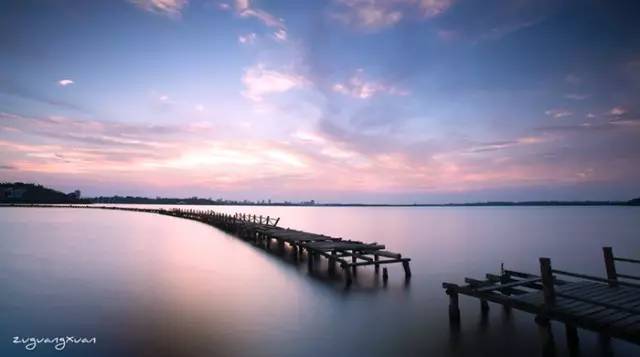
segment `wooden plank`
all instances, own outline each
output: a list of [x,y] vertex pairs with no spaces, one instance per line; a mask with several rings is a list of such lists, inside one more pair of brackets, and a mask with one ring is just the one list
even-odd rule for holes
[[412,259],[406,258],[402,258],[400,259],[380,260],[379,261],[371,262],[365,262],[349,263],[347,264],[351,267],[358,266],[362,266],[378,264],[384,264],[397,263],[408,262]]
[[374,254],[380,256],[398,259],[401,258],[401,254],[391,252],[387,251],[380,250],[373,253]]
[[370,245],[359,243],[354,243],[346,241],[329,241],[325,242],[313,242],[305,244],[305,246],[312,249],[325,250],[352,250],[361,251],[378,250],[386,248],[384,245]]
[[476,292],[484,292],[502,289],[511,287],[515,287],[520,286],[534,282],[538,282],[542,279],[540,278],[529,278],[531,279],[527,279],[509,283],[505,284],[501,284],[490,286],[488,286],[476,289]]

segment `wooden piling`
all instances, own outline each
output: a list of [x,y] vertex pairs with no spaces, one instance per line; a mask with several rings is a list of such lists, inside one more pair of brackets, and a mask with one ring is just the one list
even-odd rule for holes
[[565,323],[565,330],[566,334],[567,344],[570,348],[579,344],[579,339],[577,329],[574,325],[569,324]]
[[460,321],[459,298],[458,285],[445,283],[442,286],[446,288],[445,292],[449,297],[449,318],[451,322],[455,322],[459,323]]
[[412,275],[411,272],[410,268],[409,263],[408,261],[403,261],[402,263],[405,274],[405,278],[408,279],[410,279]]
[[555,296],[554,281],[550,258],[541,257],[539,260],[540,264],[540,268],[543,290],[544,301],[545,307],[549,307],[553,305],[555,301]]
[[480,300],[481,312],[483,314],[487,314],[489,311],[489,305],[486,299],[482,299]]
[[331,257],[329,258],[328,269],[329,274],[332,276],[335,274],[336,266],[336,258],[337,254],[335,250],[331,252]]
[[612,251],[612,247],[603,247],[603,253],[605,264],[606,271],[608,282],[610,287],[614,287],[617,286],[617,282],[618,278],[615,265],[614,256]]
[[352,281],[351,270],[348,265],[345,264],[341,265],[341,266],[345,275],[345,281],[346,287],[350,287],[352,283]]

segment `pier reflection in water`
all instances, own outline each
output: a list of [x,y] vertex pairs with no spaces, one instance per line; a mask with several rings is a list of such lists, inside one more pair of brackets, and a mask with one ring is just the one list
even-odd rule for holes
[[[487,356],[500,355],[541,356],[541,337],[531,315],[504,311],[493,304],[484,318],[478,302],[461,296],[462,322],[457,328],[448,324],[448,300],[440,285],[442,281],[455,281],[478,272],[499,271],[499,262],[522,271],[536,271],[538,257],[553,252],[551,258],[569,269],[579,268],[591,274],[602,275],[601,246],[611,245],[620,251],[640,251],[636,234],[640,229],[640,209],[615,207],[433,208],[312,208],[290,207],[211,207],[231,213],[241,211],[280,217],[282,226],[357,240],[383,242],[389,249],[410,255],[413,275],[409,285],[404,283],[402,266],[389,266],[390,278],[386,287],[372,269],[359,271],[350,290],[345,290],[344,281],[329,277],[323,268],[310,275],[306,264],[294,263],[289,249],[267,251],[198,222],[156,215],[92,210],[2,208],[0,216],[0,283],[3,287],[0,304],[3,315],[0,322],[0,355],[34,355],[10,343],[12,336],[51,336],[64,335],[97,336],[97,345],[69,345],[63,354],[82,356],[140,355],[171,356],[225,355],[234,356],[399,356]],[[582,356],[632,356],[640,353],[639,347],[615,340],[602,344],[597,335],[580,331],[580,352]],[[564,338],[554,338],[557,355],[569,353]],[[564,336],[563,326],[551,323],[554,336]],[[38,353],[55,355],[50,346],[41,346]]]

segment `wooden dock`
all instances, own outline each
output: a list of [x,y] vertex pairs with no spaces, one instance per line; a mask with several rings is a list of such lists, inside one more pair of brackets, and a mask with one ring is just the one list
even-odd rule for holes
[[577,346],[578,340],[577,327],[599,333],[604,337],[618,338],[640,345],[640,284],[633,281],[639,281],[640,277],[627,274],[618,273],[616,262],[635,264],[640,264],[640,260],[635,259],[615,257],[611,247],[603,247],[603,253],[607,277],[603,278],[577,273],[553,269],[549,258],[540,258],[540,275],[530,274],[501,268],[500,274],[486,274],[485,279],[466,278],[463,286],[446,282],[442,285],[450,299],[449,314],[452,323],[459,324],[460,314],[458,296],[461,294],[479,299],[483,314],[488,313],[490,302],[530,313],[536,316],[535,321],[542,327],[549,327],[550,320],[565,324],[568,346]]
[[[274,242],[282,252],[286,244],[292,249],[295,260],[299,261],[302,256],[306,255],[309,271],[313,272],[319,261],[322,257],[326,258],[328,263],[328,271],[331,276],[335,275],[337,266],[341,268],[347,286],[351,285],[358,267],[373,266],[376,274],[380,272],[380,265],[395,264],[402,264],[407,281],[411,277],[410,258],[404,257],[400,254],[385,250],[385,245],[377,243],[369,243],[332,237],[325,235],[278,227],[279,218],[259,215],[235,214],[218,213],[211,210],[181,209],[161,209],[108,206],[72,205],[10,205],[10,206],[82,208],[89,208],[154,213],[198,221],[215,227],[242,239],[250,242],[269,250]],[[382,278],[385,283],[388,278],[387,268],[382,268]]]

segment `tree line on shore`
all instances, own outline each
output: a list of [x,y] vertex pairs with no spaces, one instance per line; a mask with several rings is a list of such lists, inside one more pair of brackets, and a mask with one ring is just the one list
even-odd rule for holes
[[249,205],[294,206],[414,206],[418,207],[439,206],[599,206],[640,206],[640,197],[627,201],[519,201],[515,202],[509,201],[495,201],[464,203],[426,204],[373,204],[351,203],[318,203],[312,200],[308,201],[296,202],[283,201],[283,202],[236,200],[228,200],[193,197],[187,198],[174,198],[158,197],[154,198],[134,196],[117,196],[81,197],[81,192],[77,190],[70,193],[65,193],[36,184],[30,183],[14,182],[16,183],[0,183],[0,203],[11,204],[98,204],[102,203],[117,204],[161,204],[212,205]]

